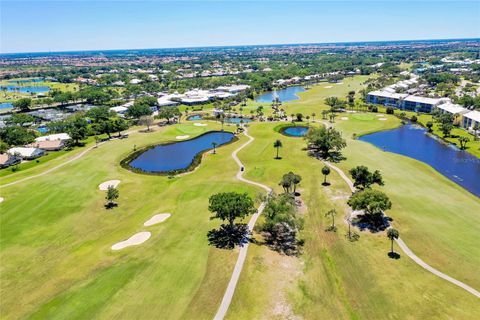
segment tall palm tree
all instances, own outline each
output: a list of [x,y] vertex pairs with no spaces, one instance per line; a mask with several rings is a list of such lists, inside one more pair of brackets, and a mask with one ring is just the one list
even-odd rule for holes
[[387,232],[387,236],[391,241],[391,254],[393,254],[394,253],[393,248],[393,242],[394,240],[399,238],[399,234],[398,230],[397,230],[393,228],[389,228]]
[[325,217],[326,217],[330,216],[332,219],[332,224],[331,229],[334,230],[335,230],[335,219],[336,211],[335,209],[331,209],[333,210],[329,210],[326,214],[325,212]]
[[277,152],[276,155],[276,159],[279,159],[279,148],[281,148],[283,146],[281,141],[277,139],[274,143],[273,145]]

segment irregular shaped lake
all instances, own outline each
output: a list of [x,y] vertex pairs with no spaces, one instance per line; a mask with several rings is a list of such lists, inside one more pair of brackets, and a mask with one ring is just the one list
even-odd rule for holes
[[280,132],[285,135],[295,137],[302,137],[306,135],[309,129],[309,127],[301,126],[289,126],[291,127],[287,127],[280,129]]
[[187,169],[194,161],[195,157],[205,151],[213,148],[212,143],[217,143],[217,147],[225,144],[233,140],[235,134],[228,132],[212,131],[204,134],[193,139],[169,144],[159,145],[145,151],[129,163],[130,167],[146,172],[155,173],[163,173],[171,171],[182,170]]
[[305,88],[301,86],[290,86],[292,87],[287,87],[283,89],[274,91],[266,92],[256,97],[255,100],[256,102],[267,103],[271,103],[277,95],[281,102],[284,102],[301,99],[300,98],[297,94],[299,92],[304,92]]
[[414,125],[405,125],[392,130],[374,133],[360,137],[360,140],[369,142],[382,149],[410,157],[428,164],[446,177],[463,187],[475,195],[480,196],[480,159],[470,154],[451,145],[446,144],[429,135],[425,129]]

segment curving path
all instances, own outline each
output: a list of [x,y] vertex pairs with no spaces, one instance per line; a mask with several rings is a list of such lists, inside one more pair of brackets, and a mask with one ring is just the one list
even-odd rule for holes
[[[467,291],[480,299],[480,292],[466,284],[447,275],[429,265],[416,255],[412,251],[405,243],[401,238],[397,238],[399,239],[394,239],[403,252],[416,263],[423,268],[437,276]],[[353,193],[356,191],[352,181],[349,178],[341,169],[327,161],[323,161],[325,164],[338,173],[347,184]]]
[[[227,312],[235,291],[247,254],[249,243],[247,242],[240,250],[232,275],[225,292],[219,308],[214,318],[216,320],[222,320],[225,316]],[[239,170],[236,176],[237,179],[243,182],[263,188],[268,194],[273,190],[267,186],[247,179],[243,177],[244,171],[240,170],[244,166],[237,156],[237,153],[252,142],[254,141],[254,138],[249,135],[245,128],[244,135],[250,139],[232,153],[232,157],[239,166]],[[256,213],[251,218],[248,224],[249,229],[251,232],[259,216],[263,212],[265,205],[264,201],[259,207]]]

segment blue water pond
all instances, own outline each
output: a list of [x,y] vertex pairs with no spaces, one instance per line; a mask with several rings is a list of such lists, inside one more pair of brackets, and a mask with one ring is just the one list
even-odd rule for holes
[[423,162],[431,166],[447,178],[463,187],[475,195],[480,196],[480,159],[470,154],[451,145],[446,144],[433,137],[424,129],[420,127],[412,125],[405,125],[392,130],[374,133],[360,137],[360,140],[367,141],[384,150],[407,156]]
[[189,121],[196,121],[201,120],[203,119],[201,115],[191,115],[193,116],[188,116],[187,119]]
[[289,127],[288,127],[281,129],[281,133],[288,136],[297,137],[302,137],[306,135],[309,129],[309,127],[301,126],[291,126]]
[[216,143],[217,147],[225,144],[233,140],[234,134],[229,132],[211,131],[193,139],[167,144],[157,146],[147,150],[129,163],[130,167],[147,172],[158,173],[187,169],[192,163],[197,155],[205,151],[213,148],[211,143]]
[[256,102],[267,103],[271,103],[274,99],[277,96],[281,102],[284,102],[296,100],[300,99],[297,93],[306,91],[305,90],[305,88],[301,86],[292,86],[279,90],[266,92],[256,97],[255,100]]
[[8,102],[4,103],[0,103],[0,109],[4,109],[13,108],[13,104]]
[[226,123],[236,124],[245,123],[251,122],[252,120],[248,118],[232,117],[226,117],[225,120]]

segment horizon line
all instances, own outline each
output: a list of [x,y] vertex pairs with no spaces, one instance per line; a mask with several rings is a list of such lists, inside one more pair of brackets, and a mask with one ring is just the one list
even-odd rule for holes
[[263,46],[267,47],[278,46],[288,46],[311,45],[333,45],[344,44],[375,43],[402,42],[414,42],[437,41],[444,41],[448,42],[459,41],[480,41],[480,37],[476,38],[443,38],[421,39],[372,40],[364,41],[347,41],[325,42],[316,42],[294,43],[257,44],[220,45],[202,46],[169,47],[145,48],[132,48],[100,49],[90,49],[70,50],[46,51],[4,52],[6,53],[0,52],[0,56],[16,55],[23,54],[50,54],[59,53],[57,54],[66,53],[108,52],[117,51],[133,51],[140,50],[144,51],[148,50],[189,49],[216,48],[252,47],[259,47]]

